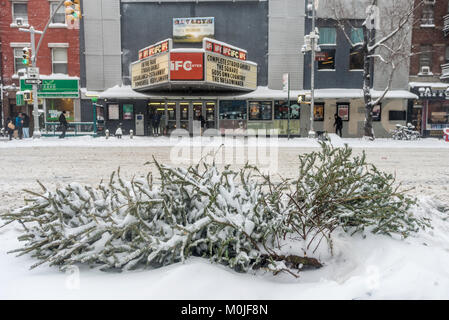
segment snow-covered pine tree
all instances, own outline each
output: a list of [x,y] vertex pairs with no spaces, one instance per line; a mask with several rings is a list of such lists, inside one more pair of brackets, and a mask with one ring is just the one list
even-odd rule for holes
[[[0,215],[6,223],[19,222],[23,228],[23,234],[18,237],[26,245],[14,251],[20,255],[30,254],[39,261],[30,268],[45,264],[63,266],[82,263],[105,270],[114,269],[126,270],[148,266],[155,267],[184,261],[191,255],[200,256],[243,272],[263,267],[275,273],[282,271],[294,273],[306,267],[321,267],[320,262],[308,256],[324,238],[332,249],[331,233],[338,228],[353,233],[368,229],[375,233],[398,233],[405,237],[416,230],[429,226],[427,220],[414,218],[409,209],[415,202],[396,186],[394,177],[366,163],[365,155],[353,158],[350,148],[334,148],[322,142],[322,150],[299,156],[299,175],[297,179],[273,182],[270,176],[262,175],[257,168],[246,165],[239,170],[231,170],[228,165],[221,171],[214,165],[200,164],[186,168],[172,168],[154,161],[160,177],[159,183],[154,183],[151,172],[144,178],[126,181],[121,178],[119,170],[113,173],[109,181],[100,183],[96,188],[73,183],[53,191],[43,188],[43,194],[28,191],[32,196],[22,208]],[[285,243],[298,241],[298,234],[302,251],[293,253],[284,250]]]

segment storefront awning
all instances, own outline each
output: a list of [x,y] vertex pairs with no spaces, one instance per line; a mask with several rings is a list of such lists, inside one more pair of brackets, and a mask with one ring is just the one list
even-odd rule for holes
[[[38,98],[79,98],[79,77],[71,77],[66,75],[60,74],[55,74],[53,75],[40,75],[39,79],[43,82],[38,86]],[[32,90],[32,85],[25,83],[27,77],[20,77],[20,91]]]
[[[132,90],[131,86],[115,86],[104,91],[99,94],[99,99],[174,99],[178,98],[195,99],[208,98],[240,100],[238,99],[273,99],[286,100],[288,97],[288,91],[270,89],[267,87],[258,86],[256,90],[249,93],[222,93],[218,92],[199,95],[200,94],[189,94],[185,92],[159,93],[142,93]],[[363,99],[363,93],[361,89],[315,89],[315,99]],[[387,99],[418,99],[418,96],[406,90],[390,90],[385,97]],[[298,95],[309,93],[311,90],[290,90],[290,99],[295,100]],[[377,98],[381,96],[383,92],[376,90],[372,90],[372,94],[373,98]]]

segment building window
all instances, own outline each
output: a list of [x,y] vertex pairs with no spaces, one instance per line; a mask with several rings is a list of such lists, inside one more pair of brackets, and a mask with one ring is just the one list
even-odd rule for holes
[[318,61],[318,70],[335,70],[335,49],[321,49],[320,57]]
[[360,44],[364,42],[364,39],[363,28],[351,28],[351,36],[350,34],[351,42],[354,44]]
[[28,18],[27,7],[27,3],[14,3],[12,4],[13,16],[13,24],[16,24],[17,18],[22,18],[23,20],[23,24],[28,24]]
[[425,5],[423,9],[421,21],[421,26],[434,26],[434,7],[435,6],[427,4],[429,5]]
[[430,71],[432,67],[431,63],[432,61],[432,46],[430,45],[421,45],[420,48],[419,65],[420,63],[420,72],[422,72],[422,67],[429,67]]
[[272,102],[270,101],[253,101],[249,102],[249,120],[272,120]]
[[[57,24],[65,24],[65,15],[64,6],[61,6],[56,13],[52,20],[52,23]],[[56,9],[56,8],[58,5],[59,4],[55,2],[51,2],[53,3],[50,3],[50,15],[52,15]]]
[[23,48],[14,48],[14,73],[17,74],[20,69],[26,69],[26,66],[22,63],[23,57]]
[[350,70],[359,70],[363,69],[364,63],[364,59],[363,54],[361,51],[362,47],[359,45],[364,42],[363,29],[361,28],[352,28],[350,37],[351,41],[355,46],[350,48],[350,63],[349,61]]
[[433,102],[429,102],[428,110],[429,114],[428,124],[439,125],[445,125],[443,126],[432,126],[439,129],[445,127],[448,123],[449,125],[449,105],[445,102],[435,101],[431,101]]
[[244,100],[221,100],[220,102],[219,113],[219,118],[225,120],[246,120],[247,118],[247,108],[246,101]]
[[336,28],[322,27],[320,28],[319,29],[319,37],[320,35],[319,41],[319,45],[336,45]]
[[390,110],[389,113],[389,120],[392,121],[396,120],[397,121],[405,121],[406,119],[406,111],[402,111]]
[[53,48],[52,51],[52,59],[53,73],[55,74],[57,73],[66,74],[68,73],[67,62],[67,49],[65,48]]
[[47,112],[46,121],[54,122],[55,121],[59,121],[59,117],[62,111],[66,111],[65,117],[67,121],[73,122],[75,118],[74,115],[74,100],[69,98],[65,98],[61,99],[46,99],[46,106]]
[[[288,120],[288,104],[286,100],[279,100],[274,102],[274,119],[279,120]],[[298,104],[297,105],[294,101],[290,101],[290,119],[299,119],[300,117],[300,108]]]
[[324,121],[324,103],[315,103],[314,106],[314,121]]
[[372,115],[372,120],[375,121],[381,121],[381,104],[380,104],[373,106]]

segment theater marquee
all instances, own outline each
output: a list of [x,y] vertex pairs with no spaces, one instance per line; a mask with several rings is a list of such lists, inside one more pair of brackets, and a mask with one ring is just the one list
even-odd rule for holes
[[232,91],[254,91],[257,87],[257,64],[247,60],[247,54],[246,50],[209,38],[204,38],[202,49],[188,48],[172,49],[171,39],[164,40],[139,51],[139,60],[131,64],[131,70],[132,88],[138,91],[161,90]]
[[146,59],[136,62],[131,65],[132,88],[137,90],[140,89],[144,89],[153,86],[168,83],[169,79],[169,53],[168,52]]

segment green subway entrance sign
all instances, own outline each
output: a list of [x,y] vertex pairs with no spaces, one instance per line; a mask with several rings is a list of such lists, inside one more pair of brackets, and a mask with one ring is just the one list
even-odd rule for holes
[[[79,79],[42,79],[42,84],[38,88],[38,98],[79,98]],[[25,84],[25,79],[20,79],[20,85],[21,91],[32,90],[32,84]]]

